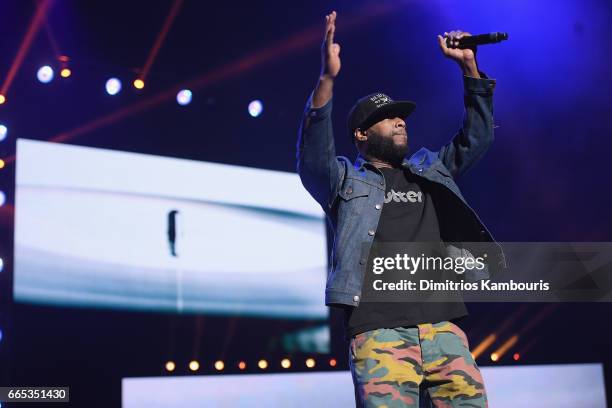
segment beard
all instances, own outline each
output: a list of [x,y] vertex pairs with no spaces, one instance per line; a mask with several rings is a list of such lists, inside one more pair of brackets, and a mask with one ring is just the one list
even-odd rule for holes
[[366,150],[367,157],[370,157],[387,162],[395,166],[399,166],[403,161],[408,152],[408,147],[407,142],[398,144],[393,139],[393,135],[386,137],[372,131],[369,135]]

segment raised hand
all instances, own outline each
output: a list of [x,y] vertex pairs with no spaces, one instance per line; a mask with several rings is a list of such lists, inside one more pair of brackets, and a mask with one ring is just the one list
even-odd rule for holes
[[444,56],[458,63],[461,67],[464,73],[464,74],[479,77],[475,57],[476,49],[469,49],[449,48],[446,42],[447,38],[450,38],[451,46],[456,46],[460,38],[471,35],[470,33],[458,30],[444,33],[444,37],[440,35],[437,36],[440,48]]
[[337,76],[340,70],[341,64],[339,56],[340,50],[340,46],[338,43],[334,43],[335,25],[337,13],[333,11],[325,17],[325,29],[324,40],[321,49],[322,66],[321,67],[321,76],[333,79]]

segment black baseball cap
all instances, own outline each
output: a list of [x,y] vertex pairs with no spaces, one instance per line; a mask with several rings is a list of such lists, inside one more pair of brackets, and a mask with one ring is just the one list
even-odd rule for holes
[[354,106],[350,110],[347,121],[347,125],[351,139],[354,133],[357,128],[365,130],[381,120],[391,117],[396,117],[405,118],[411,114],[416,107],[415,103],[411,101],[395,101],[387,95],[382,93],[375,93],[366,96],[358,100]]

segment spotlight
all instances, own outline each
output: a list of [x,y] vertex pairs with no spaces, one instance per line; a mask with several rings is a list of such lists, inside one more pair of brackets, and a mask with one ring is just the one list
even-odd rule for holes
[[0,206],[4,205],[6,201],[6,196],[4,192],[0,191]]
[[518,353],[514,353],[513,357],[514,361],[518,361],[520,358],[520,354]]
[[490,359],[494,362],[498,361],[499,357],[500,356],[496,353],[492,353],[490,356]]
[[5,167],[5,163],[4,160],[0,159],[0,169],[4,168]]
[[3,336],[2,331],[0,328],[0,341],[1,341]]
[[177,93],[176,99],[179,105],[183,106],[187,105],[191,102],[192,98],[192,93],[191,91],[187,89],[183,89]]
[[0,95],[0,104],[4,104],[6,101],[6,97],[4,95]]
[[53,80],[54,74],[53,69],[49,66],[48,65],[40,68],[37,72],[37,76],[38,80],[42,83],[48,83]]
[[167,363],[166,361],[165,367],[168,372],[171,372],[175,370],[176,366],[174,362],[172,361],[168,361]]
[[192,371],[196,371],[198,370],[200,366],[198,361],[192,360],[189,364],[189,369]]
[[495,342],[497,338],[496,334],[492,333],[491,333],[483,340],[482,340],[480,344],[473,349],[471,353],[473,357],[475,360],[483,353]]
[[309,368],[313,368],[315,365],[315,360],[313,358],[310,358],[306,359],[306,366]]
[[3,271],[4,263],[2,258],[0,258],[0,272],[2,272]]
[[248,104],[248,110],[249,114],[253,117],[257,117],[260,116],[263,110],[263,106],[261,101],[259,100],[254,100]]
[[64,78],[68,78],[71,74],[71,70],[68,68],[63,68],[60,72],[60,76]]
[[115,95],[119,93],[121,89],[122,85],[120,80],[116,78],[111,78],[107,80],[105,85],[106,91],[109,95]]
[[265,360],[263,359],[258,361],[258,367],[263,370],[267,368],[268,366],[268,362]]
[[492,360],[494,354],[496,359],[492,361],[497,361],[501,359],[507,352],[507,351],[515,345],[519,338],[519,336],[515,334],[509,338],[498,348],[492,353]]
[[286,358],[281,361],[281,366],[286,369],[290,368],[291,364],[290,360]]
[[337,363],[336,359],[333,358],[329,360],[329,364],[331,367],[335,367],[337,364]]
[[219,360],[215,362],[214,366],[216,370],[221,371],[224,369],[224,362],[220,360]]
[[4,140],[6,138],[8,130],[6,126],[4,125],[0,125],[0,141]]
[[136,89],[143,89],[145,84],[143,80],[138,78],[139,79],[134,80],[133,85]]
[[238,365],[238,367],[240,370],[244,370],[246,367],[246,363],[244,361],[240,361]]

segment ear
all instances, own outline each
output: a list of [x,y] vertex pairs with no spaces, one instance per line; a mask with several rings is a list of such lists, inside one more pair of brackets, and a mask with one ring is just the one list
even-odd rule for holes
[[366,131],[360,130],[362,129],[357,128],[354,132],[354,138],[355,142],[363,142],[367,140],[368,139]]

